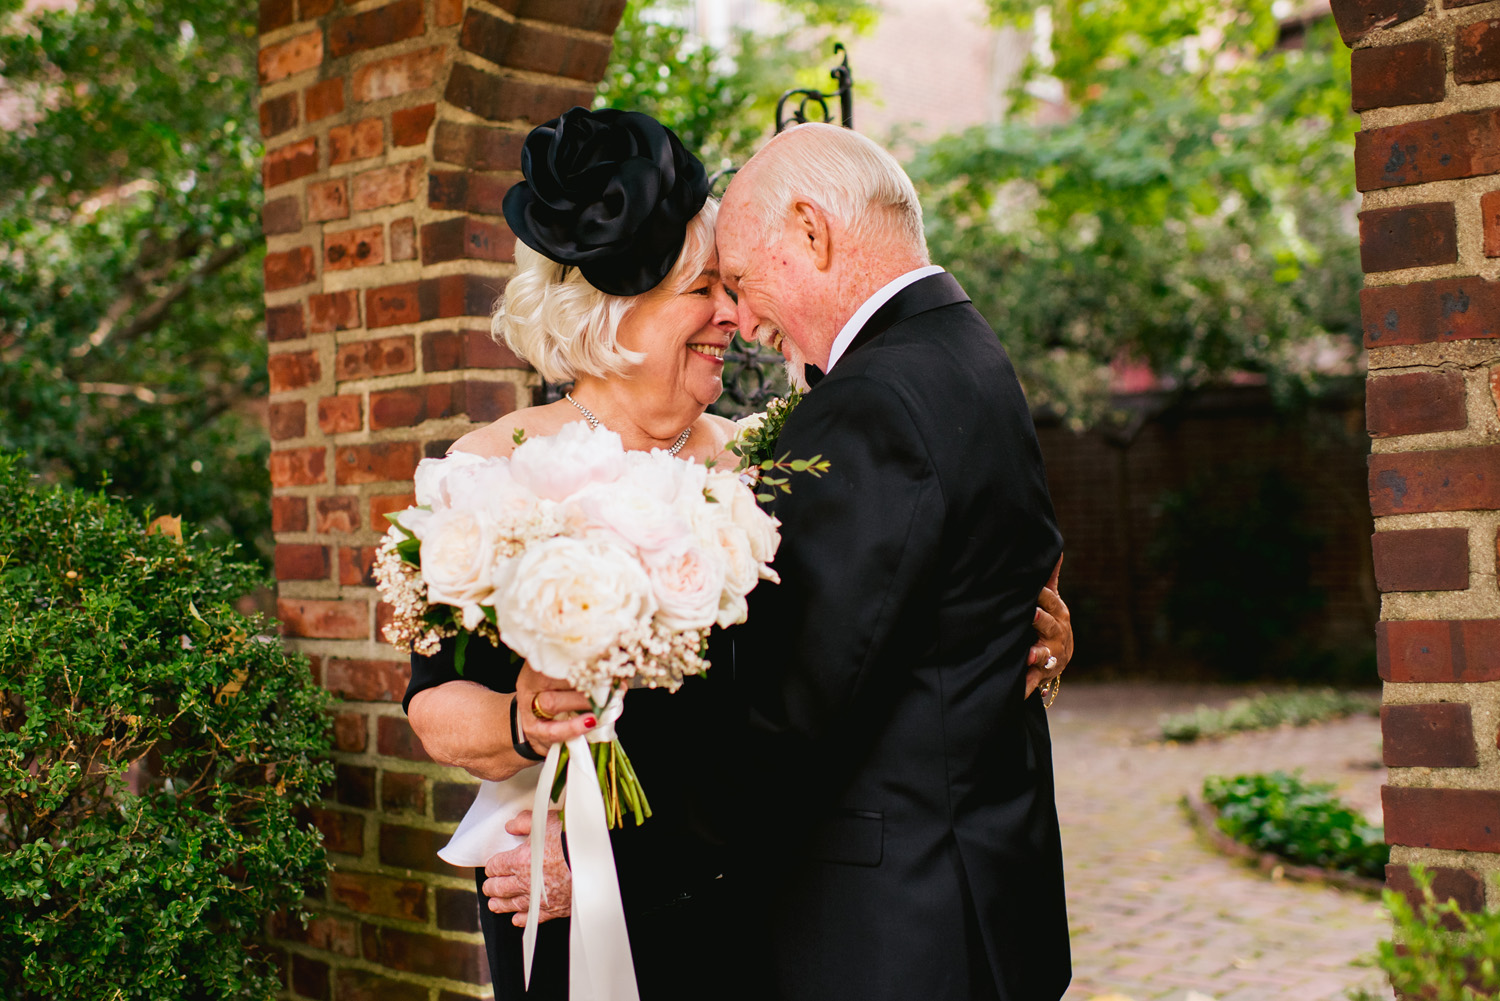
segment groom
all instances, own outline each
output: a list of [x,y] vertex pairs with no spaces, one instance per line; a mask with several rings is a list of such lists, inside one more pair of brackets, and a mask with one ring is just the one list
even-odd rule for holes
[[995,335],[951,276],[929,262],[916,192],[896,161],[871,141],[849,130],[810,123],[778,135],[737,174],[724,199],[716,231],[721,274],[737,300],[741,332],[825,373],[788,419],[777,452],[829,459],[831,471],[819,479],[801,476],[775,506],[784,537],[776,562],[782,583],[753,591],[749,623],[735,631],[735,676],[750,706],[745,806],[758,816],[738,879],[752,942],[746,965],[766,977],[746,994],[772,1001],[1056,1001],[1071,977],[1048,726],[1040,697],[1027,697],[1026,662],[1036,596],[1062,552],[1038,445],[1020,385]]

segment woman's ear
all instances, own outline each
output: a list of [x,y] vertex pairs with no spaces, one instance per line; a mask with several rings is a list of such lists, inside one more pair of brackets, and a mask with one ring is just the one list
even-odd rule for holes
[[812,262],[819,271],[827,271],[831,265],[832,255],[832,235],[828,216],[821,207],[809,201],[799,200],[792,205],[792,223],[794,230],[812,255]]

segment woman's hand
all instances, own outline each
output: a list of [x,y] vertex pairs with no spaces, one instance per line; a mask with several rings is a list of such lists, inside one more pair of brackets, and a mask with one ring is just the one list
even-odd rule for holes
[[[1061,556],[1049,580],[1038,597],[1038,608],[1034,617],[1034,627],[1038,634],[1038,642],[1032,646],[1028,658],[1028,670],[1025,693],[1028,698],[1044,680],[1060,676],[1070,660],[1074,649],[1073,634],[1069,610],[1061,598],[1058,589],[1062,561]],[[1056,661],[1049,668],[1048,661],[1055,657]]]
[[597,725],[587,697],[573,690],[563,681],[546,676],[524,664],[517,678],[516,698],[517,720],[525,739],[538,754],[545,754],[553,744],[560,744],[585,733]]
[[[486,879],[482,887],[489,909],[496,914],[511,913],[513,925],[524,928],[530,903],[531,852],[529,840],[516,848],[493,856],[485,865]],[[561,825],[556,812],[548,811],[543,868],[544,897],[539,912],[539,922],[569,916],[571,909],[571,877],[561,842]],[[532,826],[530,810],[520,813],[505,826],[508,833],[529,838]]]

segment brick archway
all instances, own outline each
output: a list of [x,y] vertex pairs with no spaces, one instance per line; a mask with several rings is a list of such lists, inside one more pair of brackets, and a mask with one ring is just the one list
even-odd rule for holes
[[289,642],[309,655],[321,683],[345,700],[335,720],[337,780],[316,818],[337,869],[309,927],[272,921],[293,998],[400,1001],[488,995],[472,881],[434,855],[473,796],[463,773],[431,763],[412,734],[398,705],[408,673],[404,658],[377,638],[382,615],[368,571],[388,511],[408,505],[413,467],[471,428],[529,402],[534,379],[520,362],[488,339],[488,314],[509,273],[513,241],[500,215],[500,198],[518,175],[520,142],[531,126],[590,100],[605,68],[625,0],[396,0],[378,5],[350,0],[261,0],[259,64],[264,161],[265,296],[270,353],[273,510],[280,617]]
[[1500,906],[1500,736],[1500,595],[1496,586],[1500,516],[1500,252],[1500,2],[1405,0],[1332,0],[1343,40],[1353,47],[1353,105],[1362,114],[1354,174],[1365,205],[1360,217],[1362,261],[1367,278],[1361,301],[1368,358],[1367,421],[1373,439],[1368,485],[1377,532],[1373,541],[1377,583],[1383,594],[1377,641],[1380,676],[1386,682],[1382,726],[1390,782],[1383,794],[1387,840],[1392,844],[1391,886],[1409,887],[1406,865],[1419,862],[1437,870],[1439,888],[1470,909]]

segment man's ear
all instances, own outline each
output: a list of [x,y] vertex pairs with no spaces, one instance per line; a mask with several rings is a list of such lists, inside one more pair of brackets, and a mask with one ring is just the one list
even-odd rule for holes
[[822,208],[809,201],[799,200],[792,205],[792,229],[803,242],[813,257],[814,266],[821,271],[827,271],[831,266],[833,249],[831,228],[828,217]]

